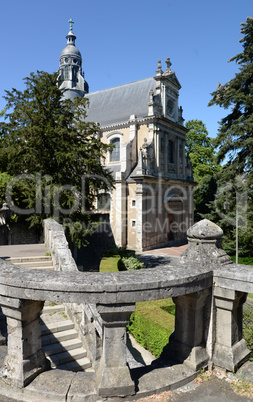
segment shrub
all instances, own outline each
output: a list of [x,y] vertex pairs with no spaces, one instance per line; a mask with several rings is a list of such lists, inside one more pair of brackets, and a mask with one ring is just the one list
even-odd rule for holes
[[128,257],[122,257],[118,262],[118,269],[119,271],[130,270],[135,270],[142,269],[144,265],[145,264],[141,262],[136,258],[132,256]]
[[247,346],[250,350],[252,356],[253,348],[253,306],[252,302],[247,302],[244,307],[243,314],[243,336],[246,342]]
[[153,321],[146,317],[145,317],[139,312],[135,311],[131,316],[130,321],[127,327],[129,331],[134,337],[138,343],[142,345],[145,349],[149,350],[154,356],[158,358],[162,352],[164,347],[168,344],[170,333],[170,331],[153,322]]
[[136,309],[130,319],[128,326],[129,331],[142,346],[150,351],[154,356],[159,357],[169,340],[170,335],[174,330],[174,312],[175,306],[172,299],[164,299],[162,300],[158,300],[136,303]]

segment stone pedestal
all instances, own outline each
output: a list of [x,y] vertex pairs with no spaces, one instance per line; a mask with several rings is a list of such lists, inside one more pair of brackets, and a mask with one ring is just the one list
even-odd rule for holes
[[5,359],[3,368],[1,371],[1,377],[7,382],[17,387],[22,388],[35,378],[40,373],[50,368],[50,364],[45,357],[44,351],[41,348],[41,331],[39,319],[44,302],[1,297],[1,303],[3,312],[7,318],[7,323],[8,339],[7,343],[8,347],[8,353]]
[[214,291],[215,315],[216,319],[216,336],[214,350],[213,361],[214,365],[224,368],[231,371],[236,371],[238,367],[246,361],[250,357],[250,352],[245,341],[242,337],[242,307],[247,297],[247,293],[239,292],[231,289],[227,289],[215,286]]
[[133,395],[135,392],[135,385],[131,378],[129,369],[127,365],[126,346],[126,326],[132,313],[135,309],[135,304],[107,305],[97,305],[97,309],[102,318],[103,326],[103,349],[102,356],[97,373],[97,383],[100,397],[118,396],[116,397]]
[[173,300],[176,305],[175,326],[175,330],[170,339],[168,347],[168,358],[182,363],[184,362],[187,366],[196,371],[208,364],[208,355],[206,349],[206,336],[205,331],[208,320],[207,314],[210,310],[207,306],[207,301],[210,300],[209,296],[211,293],[211,289],[207,289],[200,292],[196,292],[191,294],[173,298]]

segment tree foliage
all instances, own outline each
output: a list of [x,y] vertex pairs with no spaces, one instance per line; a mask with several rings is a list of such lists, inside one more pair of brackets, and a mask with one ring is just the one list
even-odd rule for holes
[[216,163],[213,141],[208,135],[207,129],[204,123],[200,120],[191,120],[186,123],[186,127],[189,131],[186,135],[186,151],[189,155],[193,170],[194,181],[195,181],[197,185],[194,191],[194,209],[195,221],[202,219],[204,215],[210,213],[210,208],[209,203],[214,200],[217,187],[216,182],[216,173],[219,167]]
[[25,79],[25,90],[21,91],[14,89],[6,92],[5,122],[0,125],[1,142],[0,153],[5,166],[1,166],[1,171],[5,170],[10,175],[15,176],[19,175],[16,183],[12,182],[9,191],[15,199],[15,205],[32,211],[29,217],[31,224],[40,224],[42,219],[49,216],[54,217],[60,220],[67,216],[73,224],[70,231],[74,233],[75,225],[83,220],[87,222],[87,212],[94,210],[94,200],[100,190],[110,191],[113,181],[110,171],[102,166],[101,162],[110,147],[100,141],[96,124],[85,120],[87,104],[87,99],[76,97],[73,102],[69,100],[63,100],[64,91],[58,88],[57,73],[51,74],[37,71]]
[[186,151],[189,155],[193,170],[193,175],[195,180],[198,181],[203,176],[212,174],[215,170],[214,147],[212,139],[208,136],[208,132],[204,123],[200,120],[190,120],[186,123],[186,127],[189,131],[186,135]]
[[[218,135],[215,139],[214,143],[218,150],[217,155],[219,162],[223,161],[222,171],[219,177],[219,191],[213,204],[211,218],[219,224],[223,229],[225,234],[224,239],[224,248],[232,254],[235,254],[235,246],[236,204],[237,208],[239,239],[239,255],[244,256],[253,256],[253,191],[252,187],[253,149],[253,19],[249,16],[245,23],[241,23],[241,32],[244,36],[240,41],[242,44],[242,52],[231,58],[229,62],[235,61],[238,66],[238,71],[233,78],[223,85],[219,83],[216,91],[211,94],[212,98],[208,105],[218,105],[228,111],[228,114],[221,120]],[[223,207],[225,202],[228,203],[228,208],[225,213]]]
[[229,110],[228,115],[221,120],[218,134],[215,140],[215,146],[219,147],[218,152],[218,161],[224,161],[226,157],[227,175],[233,176],[245,172],[251,173],[253,166],[253,19],[248,17],[246,23],[241,23],[241,32],[244,36],[240,41],[243,47],[243,51],[229,60],[229,62],[235,61],[238,65],[239,71],[232,80],[222,85],[219,82],[217,90],[212,93],[212,98],[208,106],[217,105]]

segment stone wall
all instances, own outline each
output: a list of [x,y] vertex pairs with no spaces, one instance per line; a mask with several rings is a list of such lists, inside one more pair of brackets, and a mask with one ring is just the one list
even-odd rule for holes
[[29,228],[29,224],[18,222],[16,223],[9,223],[9,226],[3,225],[0,226],[0,245],[7,245],[28,244],[33,244],[42,243],[43,241],[38,231],[34,228]]

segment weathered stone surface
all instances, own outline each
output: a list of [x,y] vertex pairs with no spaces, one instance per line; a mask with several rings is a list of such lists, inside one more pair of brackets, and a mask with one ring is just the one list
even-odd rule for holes
[[224,266],[221,268],[216,268],[213,273],[214,277],[213,279],[217,286],[224,288],[232,289],[240,291],[249,293],[253,293],[253,271],[251,266],[245,265],[240,265],[232,264],[228,266]]
[[206,337],[205,316],[210,310],[207,305],[211,300],[210,298],[211,290],[210,288],[200,292],[196,292],[192,294],[173,298],[174,303],[176,304],[175,325],[175,332],[171,335],[169,345],[165,349],[163,355],[167,354],[169,359],[183,363],[192,369],[196,371],[202,367],[206,366],[208,362],[208,355],[206,349]]
[[[247,266],[226,265],[229,261],[227,256],[220,247],[221,230],[205,219],[189,231],[189,247],[176,266],[168,266],[131,272],[105,273],[83,273],[71,268],[72,261],[63,253],[66,246],[65,239],[59,226],[53,222],[46,237],[58,250],[54,263],[66,267],[61,271],[51,271],[31,270],[13,265],[0,259],[0,304],[8,318],[9,346],[4,369],[12,387],[24,385],[39,373],[38,366],[45,370],[39,342],[38,313],[44,300],[59,301],[70,303],[89,303],[95,306],[99,319],[94,320],[94,335],[97,331],[95,325],[99,322],[99,332],[103,339],[102,357],[96,374],[97,398],[105,398],[127,396],[131,397],[135,391],[134,378],[142,394],[160,392],[183,382],[208,362],[229,370],[235,370],[247,358],[249,354],[241,335],[242,319],[242,305],[245,300],[245,292],[253,291],[253,270]],[[140,375],[130,373],[127,364],[125,326],[134,307],[134,302],[161,299],[167,297],[174,297],[177,305],[175,335],[171,339],[171,348],[174,352],[173,358],[186,363],[170,367],[158,367],[153,365]],[[82,378],[81,374],[72,378],[72,384],[63,381],[59,383],[61,390],[58,396],[54,398],[53,388],[48,390],[47,400],[88,400],[94,401],[95,380],[92,374],[90,378],[90,388],[87,392],[88,381],[85,375],[82,389],[85,395],[81,394],[81,384]],[[209,294],[214,283],[214,306],[212,314]],[[173,374],[179,367],[183,367],[182,376],[178,373],[179,382]],[[51,378],[51,372],[39,374],[38,379]],[[23,392],[31,392],[37,378]],[[34,396],[31,400],[37,401],[37,394],[34,387]],[[93,314],[88,325],[92,325]],[[53,233],[55,229],[58,233],[58,237]],[[8,388],[2,386],[8,394]],[[36,309],[31,308],[33,302]],[[65,393],[67,386],[70,391]]]
[[127,303],[139,301],[159,299],[167,297],[171,297],[194,292],[205,288],[211,286],[212,280],[212,270],[193,267],[190,272],[181,267],[166,267],[154,269],[147,269],[133,272],[101,273],[62,272],[50,271],[33,270],[13,265],[0,259],[0,294],[9,297],[24,299],[60,301],[70,303],[88,303],[92,304],[101,303]]
[[221,239],[223,232],[221,228],[212,222],[206,219],[203,220],[198,222],[188,229],[187,234],[189,244],[187,249],[181,254],[180,259],[180,264],[185,265],[198,264],[204,267],[204,266],[221,265],[233,263],[230,258],[221,247]]
[[40,393],[41,397],[41,401],[47,400],[56,402],[61,401],[65,401],[68,394],[69,389],[72,383],[72,382],[76,375],[76,373],[72,372],[55,369],[45,372],[41,374],[30,383],[26,388],[26,392],[32,396]]
[[8,338],[8,353],[4,361],[3,369],[1,369],[0,376],[7,382],[21,388],[28,384],[32,380],[40,373],[50,368],[50,365],[45,356],[44,352],[41,348],[41,332],[39,318],[44,303],[35,301],[14,299],[15,303],[9,300],[9,306],[2,305],[2,309],[7,318]]
[[236,374],[236,376],[239,380],[246,381],[253,383],[253,363],[252,361],[248,361],[240,367]]
[[82,402],[86,401],[91,402],[96,401],[98,400],[96,384],[96,378],[95,373],[91,373],[79,372],[72,378],[71,385],[67,395],[67,402],[73,401],[74,402]]
[[145,368],[139,368],[132,370],[132,376],[134,380],[138,386],[137,394],[138,398],[144,397],[150,395],[168,390],[172,390],[184,385],[195,378],[196,372],[183,364],[175,364],[175,362],[168,362],[168,366],[155,368],[155,366],[148,366]]
[[215,240],[221,238],[223,235],[223,231],[219,226],[207,219],[203,219],[192,226],[188,229],[187,234],[188,238],[202,239],[209,240]]
[[126,331],[126,326],[130,318],[130,316],[135,309],[135,304],[110,305],[98,305],[97,309],[102,318],[103,330],[103,350],[101,360],[97,372],[97,382],[99,395],[104,397],[111,396],[124,396],[133,395],[135,392],[135,386],[131,378],[127,362]]
[[250,355],[250,352],[245,341],[242,337],[242,305],[246,300],[247,294],[230,289],[225,289],[214,285],[214,290],[213,290],[215,310],[216,335],[214,347],[213,364],[231,371],[236,371],[238,367],[248,359]]

